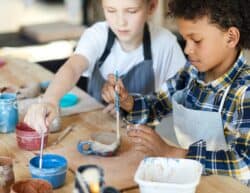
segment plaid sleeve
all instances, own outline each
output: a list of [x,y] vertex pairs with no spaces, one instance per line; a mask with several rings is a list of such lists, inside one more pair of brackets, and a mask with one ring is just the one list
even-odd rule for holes
[[[245,151],[243,150],[239,152],[238,153],[237,148],[232,149],[228,151],[222,151],[224,150],[214,152],[212,151],[207,151],[206,148],[206,142],[202,140],[195,143],[190,146],[186,158],[190,159],[194,159],[200,162],[203,166],[203,173],[204,175],[215,174],[231,176],[248,183],[249,185],[250,181],[250,173],[249,168],[250,164],[249,157],[250,154],[249,149],[250,145],[248,140],[247,148],[249,148]],[[237,140],[240,144],[241,142],[239,141],[246,140],[241,138]],[[249,135],[248,138],[249,140]]]
[[132,111],[127,114],[127,120],[135,124],[142,124],[151,123],[159,120],[170,112],[172,111],[172,107],[171,98],[174,93],[178,90],[185,88],[190,79],[190,73],[194,72],[192,67],[191,67],[189,63],[187,63],[182,70],[181,70],[172,78],[166,81],[161,91],[152,95],[148,95],[144,96],[137,94],[133,95],[134,99],[134,106]]
[[[198,160],[203,164],[204,168],[204,174],[215,174],[226,175],[234,177],[242,181],[247,184],[250,184],[250,90],[248,87],[244,95],[244,99],[238,104],[240,104],[233,114],[233,120],[231,121],[231,125],[234,124],[234,128],[229,128],[230,123],[225,124],[224,132],[230,149],[227,151],[206,151],[206,142],[202,141],[202,140],[195,143],[190,146],[188,151],[187,158]],[[240,96],[235,98],[241,98]]]

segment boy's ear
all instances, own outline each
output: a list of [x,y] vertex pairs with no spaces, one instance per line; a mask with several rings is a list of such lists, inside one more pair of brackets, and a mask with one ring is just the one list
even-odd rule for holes
[[149,13],[150,15],[153,14],[156,9],[158,4],[158,0],[150,0],[149,5]]
[[240,39],[240,33],[238,28],[234,27],[230,27],[227,32],[227,36],[226,38],[227,44],[230,48],[234,48],[237,47],[238,44]]

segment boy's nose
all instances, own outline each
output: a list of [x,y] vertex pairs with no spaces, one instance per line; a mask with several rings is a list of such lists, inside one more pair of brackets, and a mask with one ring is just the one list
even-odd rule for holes
[[191,44],[186,43],[186,45],[184,49],[185,54],[188,55],[189,55],[194,53],[194,49],[193,46],[189,45]]

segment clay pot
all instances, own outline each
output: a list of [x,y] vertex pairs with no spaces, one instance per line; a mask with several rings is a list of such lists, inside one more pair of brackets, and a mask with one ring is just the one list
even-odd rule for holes
[[11,193],[52,193],[53,191],[51,184],[46,181],[39,179],[28,179],[26,180],[19,181],[15,183],[14,183],[11,189]]
[[14,182],[14,177],[13,166],[12,159],[9,157],[0,156],[0,192],[3,193],[8,193],[10,192],[10,188],[11,186]]

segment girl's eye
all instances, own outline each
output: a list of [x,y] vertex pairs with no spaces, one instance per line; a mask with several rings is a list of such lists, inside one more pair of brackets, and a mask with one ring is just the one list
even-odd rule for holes
[[107,12],[112,13],[116,12],[115,11],[114,9],[107,9]]
[[132,10],[128,10],[128,13],[133,14],[137,13],[137,10],[130,9]]

